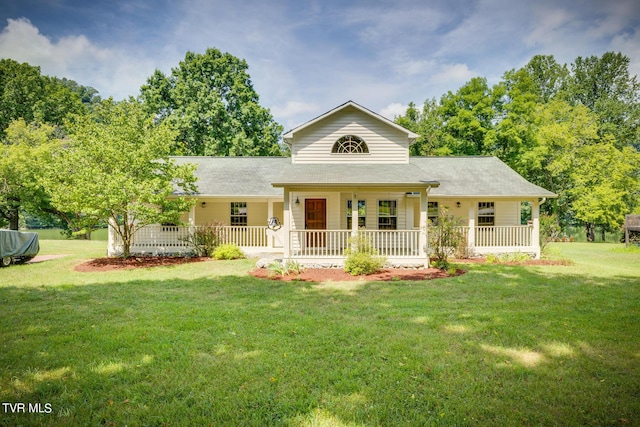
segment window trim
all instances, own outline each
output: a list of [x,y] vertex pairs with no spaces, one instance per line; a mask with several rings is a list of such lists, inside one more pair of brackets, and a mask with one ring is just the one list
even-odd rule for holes
[[[489,227],[490,226],[495,226],[495,202],[491,201],[492,202],[478,202],[477,207],[478,211],[477,216],[477,227],[485,226]],[[491,209],[490,213],[481,213],[481,209]]]
[[[248,226],[248,211],[247,202],[230,202],[230,226],[239,226],[244,227]],[[234,214],[234,208],[239,210]],[[244,212],[240,211],[244,208]]]
[[[398,224],[398,199],[379,199],[377,206],[377,222],[378,230],[397,230]],[[394,214],[385,215],[381,215],[381,204],[385,202],[391,202],[393,205]],[[391,220],[386,224],[381,224],[381,220],[382,218]],[[389,206],[391,211],[392,206]],[[395,221],[391,221],[392,218]],[[381,225],[385,225],[382,228]]]
[[[365,155],[369,154],[368,146],[364,140],[364,139],[356,135],[351,134],[347,134],[337,139],[332,146],[331,150],[331,154],[336,155]],[[355,146],[357,151],[341,151],[339,150],[354,146],[354,144],[344,144],[347,142],[355,142],[356,142]]]

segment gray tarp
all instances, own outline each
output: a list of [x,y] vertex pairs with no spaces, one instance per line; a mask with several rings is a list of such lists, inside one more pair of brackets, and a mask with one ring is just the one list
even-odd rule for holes
[[15,257],[34,257],[39,251],[39,241],[37,233],[13,231],[14,230],[0,230],[0,259],[8,256]]

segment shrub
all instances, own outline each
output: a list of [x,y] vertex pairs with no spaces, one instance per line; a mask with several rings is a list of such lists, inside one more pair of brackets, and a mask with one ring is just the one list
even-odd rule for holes
[[544,251],[550,241],[551,242],[556,241],[560,233],[560,227],[558,222],[557,215],[554,214],[550,215],[540,215],[540,246],[541,252],[545,252]]
[[378,252],[373,246],[371,240],[358,233],[355,237],[351,237],[348,242],[349,246],[345,251],[347,258],[345,262],[345,271],[353,275],[363,275],[372,274],[380,270],[386,261],[384,257],[378,256]]
[[244,258],[244,254],[238,246],[234,244],[222,244],[215,249],[213,253],[213,257],[218,260],[231,260],[235,259]]
[[429,241],[430,249],[434,259],[434,267],[445,270],[449,267],[449,258],[456,253],[462,253],[465,245],[465,238],[459,227],[462,223],[461,219],[449,214],[447,209],[443,207],[440,211],[437,222],[429,227]]
[[194,252],[196,256],[205,257],[211,257],[222,240],[222,236],[224,224],[221,222],[216,221],[204,226],[198,227],[184,239]]

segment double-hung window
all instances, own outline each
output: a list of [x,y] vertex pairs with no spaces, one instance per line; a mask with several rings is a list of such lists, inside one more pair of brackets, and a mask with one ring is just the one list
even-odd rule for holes
[[378,200],[378,229],[395,230],[397,229],[397,200]]
[[247,226],[248,223],[247,218],[247,202],[231,202],[230,207],[230,222],[231,226]]
[[495,226],[495,209],[494,202],[478,202],[478,226]]
[[[362,228],[366,226],[366,200],[358,200],[358,207],[357,205],[358,213],[358,228]],[[347,222],[347,229],[352,229],[352,200],[347,200],[347,210],[346,214]]]

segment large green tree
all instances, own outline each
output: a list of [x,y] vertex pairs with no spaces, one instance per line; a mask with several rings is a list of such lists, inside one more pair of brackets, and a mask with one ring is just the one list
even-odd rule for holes
[[275,122],[269,110],[259,105],[259,98],[251,82],[246,61],[213,48],[208,48],[204,54],[187,52],[184,60],[167,76],[157,69],[141,89],[141,97],[147,111],[160,121],[168,123],[177,130],[178,153],[190,155],[240,156],[258,156],[281,155],[282,151],[279,145],[282,127]]
[[132,99],[116,103],[110,99],[100,103],[95,110],[94,117],[83,115],[74,116],[68,124],[69,140],[55,152],[46,177],[46,188],[51,194],[51,203],[60,210],[79,213],[85,220],[85,225],[88,229],[101,220],[108,221],[109,225],[122,240],[125,258],[130,255],[130,245],[137,230],[146,225],[156,223],[179,222],[180,215],[194,204],[184,196],[195,192],[194,165],[177,165],[169,157],[175,133],[166,123],[157,124],[144,112],[140,103]]
[[600,132],[602,136],[609,134],[613,135],[617,147],[631,146],[640,152],[640,84],[635,76],[629,71],[630,59],[621,53],[607,52],[600,57],[592,56],[584,58],[578,57],[571,66],[572,74],[569,82],[568,97],[574,103],[586,106],[600,117]]
[[47,124],[38,125],[34,124],[27,124],[22,118],[11,122],[6,131],[6,136],[4,143],[0,145],[0,222],[4,222],[12,230],[18,230],[20,210],[27,209],[36,213],[41,213],[50,209],[48,198],[39,178],[44,165],[49,161],[51,151],[58,142],[55,136],[55,127]]
[[80,96],[80,92],[95,90],[90,88],[83,87],[69,80],[62,80],[52,77],[41,75],[40,68],[24,63],[19,63],[10,59],[0,59],[0,137],[4,136],[7,128],[13,120],[22,119],[28,123],[35,122],[62,125],[67,115],[82,113],[86,111]]

